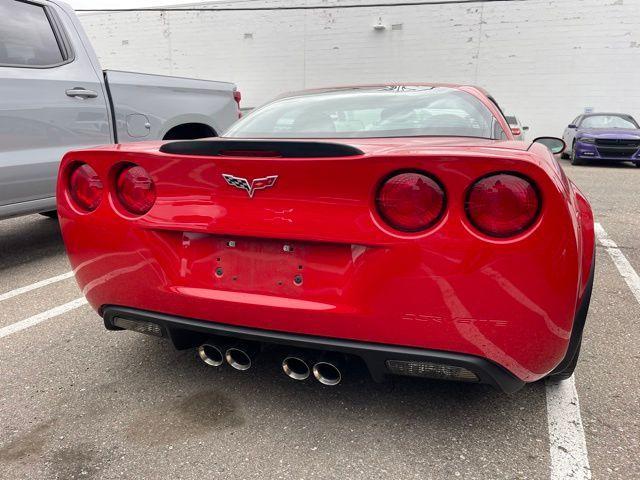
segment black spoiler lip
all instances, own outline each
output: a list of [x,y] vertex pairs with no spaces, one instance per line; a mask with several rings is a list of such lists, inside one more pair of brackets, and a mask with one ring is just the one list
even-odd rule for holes
[[211,156],[224,156],[225,152],[236,151],[259,152],[273,152],[278,154],[277,156],[283,158],[311,158],[334,157],[344,157],[365,155],[363,151],[351,145],[327,142],[276,140],[239,140],[219,139],[176,141],[163,144],[159,150],[163,153],[178,155]]

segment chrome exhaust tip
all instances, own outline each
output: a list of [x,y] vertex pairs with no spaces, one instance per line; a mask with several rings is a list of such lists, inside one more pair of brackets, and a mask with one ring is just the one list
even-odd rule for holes
[[224,358],[223,354],[221,350],[218,346],[210,344],[201,344],[197,349],[198,354],[201,360],[207,365],[214,367],[219,367],[224,363]]
[[313,375],[321,384],[329,386],[334,386],[340,383],[341,379],[341,373],[338,367],[332,363],[321,361],[314,364],[313,369]]
[[310,377],[311,371],[309,365],[302,359],[298,357],[294,356],[288,356],[283,360],[282,365],[283,370],[286,375],[291,378],[295,380],[301,381],[305,380]]
[[233,368],[240,371],[246,371],[251,367],[252,363],[250,355],[244,350],[236,347],[232,347],[227,349],[225,354],[225,358],[228,364]]

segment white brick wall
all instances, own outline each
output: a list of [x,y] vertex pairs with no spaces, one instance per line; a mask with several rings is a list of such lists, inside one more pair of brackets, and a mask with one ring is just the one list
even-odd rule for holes
[[[472,83],[488,88],[506,111],[518,114],[532,129],[530,135],[560,135],[566,125],[587,106],[600,110],[624,111],[640,117],[640,0],[529,0],[511,2],[309,10],[263,11],[91,13],[80,17],[105,68],[234,81],[243,93],[243,106],[255,106],[282,92],[317,86],[390,81],[434,81]],[[211,6],[242,7],[264,5],[358,4],[358,0],[265,0],[261,1],[216,3]],[[387,28],[380,32],[372,29],[379,17]]]

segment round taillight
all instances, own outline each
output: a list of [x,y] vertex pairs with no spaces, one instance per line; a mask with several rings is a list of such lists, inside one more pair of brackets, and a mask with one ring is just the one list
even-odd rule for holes
[[376,201],[379,214],[389,225],[398,230],[408,232],[417,232],[433,226],[441,217],[445,209],[445,193],[442,187],[432,178],[424,174],[416,172],[403,172],[395,175],[387,179],[380,187],[378,191]]
[[99,206],[103,193],[103,185],[101,179],[92,167],[85,163],[78,163],[70,171],[68,183],[68,189],[69,195],[78,208],[84,211],[89,212],[93,211]]
[[134,165],[128,165],[121,170],[116,179],[116,191],[119,201],[126,210],[136,215],[142,215],[148,212],[154,204],[156,199],[155,184],[146,170],[140,166]]
[[540,210],[540,198],[537,189],[531,181],[521,176],[507,173],[501,173],[485,177],[477,181],[470,189],[467,196],[466,209],[469,220],[480,231],[490,236],[503,238],[514,236],[527,230],[536,220]]

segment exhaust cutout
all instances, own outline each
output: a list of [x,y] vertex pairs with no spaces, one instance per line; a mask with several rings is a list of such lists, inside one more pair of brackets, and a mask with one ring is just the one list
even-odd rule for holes
[[246,371],[251,367],[252,363],[250,355],[245,350],[236,347],[228,348],[225,354],[225,358],[228,364],[233,368],[240,371]]
[[197,351],[200,358],[205,364],[214,367],[218,367],[222,365],[224,361],[224,357],[222,352],[219,347],[209,344],[203,344],[198,347]]
[[341,379],[341,373],[338,367],[332,363],[322,361],[316,363],[313,367],[313,375],[318,381],[324,385],[330,386],[334,386],[340,383]]
[[309,365],[305,361],[298,357],[294,356],[288,356],[283,360],[282,365],[283,370],[286,375],[291,378],[295,380],[302,381],[307,379],[310,375],[311,371]]

